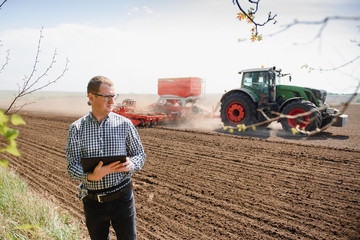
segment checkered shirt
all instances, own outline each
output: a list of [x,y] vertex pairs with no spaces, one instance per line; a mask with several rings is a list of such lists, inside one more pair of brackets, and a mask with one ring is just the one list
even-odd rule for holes
[[[68,133],[68,138],[66,148],[67,169],[68,173],[71,178],[82,182],[78,189],[99,190],[110,188],[117,185],[122,188],[121,184],[127,184],[133,172],[139,170],[143,167],[146,156],[140,138],[136,129],[129,119],[111,112],[101,123],[94,118],[91,112],[90,113],[71,124]],[[98,181],[87,181],[87,172],[83,171],[80,161],[82,157],[113,156],[114,155],[125,155],[129,157],[132,164],[129,172],[117,172],[108,174]]]

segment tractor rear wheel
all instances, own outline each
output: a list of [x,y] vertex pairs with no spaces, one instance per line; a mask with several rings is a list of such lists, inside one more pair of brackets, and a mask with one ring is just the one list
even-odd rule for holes
[[284,130],[291,133],[291,129],[297,127],[297,125],[300,129],[304,129],[307,131],[313,131],[321,126],[322,119],[321,114],[315,105],[309,101],[301,100],[297,100],[290,103],[283,109],[282,113],[286,115],[293,116],[311,111],[314,111],[310,114],[305,116],[294,118],[296,119],[285,118],[281,119],[281,123]]
[[238,124],[242,124],[249,125],[257,122],[256,117],[256,109],[255,104],[245,93],[239,92],[234,92],[225,97],[222,101],[220,112],[221,120],[225,126],[237,126]]

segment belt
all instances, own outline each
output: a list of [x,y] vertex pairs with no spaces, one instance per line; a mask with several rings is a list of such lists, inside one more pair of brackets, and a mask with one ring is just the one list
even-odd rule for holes
[[86,197],[93,200],[97,201],[100,203],[109,202],[117,199],[123,196],[128,193],[132,190],[132,182],[125,187],[124,188],[112,193],[106,194],[99,194],[89,193]]

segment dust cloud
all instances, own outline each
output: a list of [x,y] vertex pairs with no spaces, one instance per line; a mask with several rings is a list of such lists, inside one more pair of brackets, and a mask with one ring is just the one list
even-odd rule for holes
[[[16,106],[24,106],[19,113],[34,112],[39,112],[63,115],[68,116],[80,117],[87,114],[92,108],[87,104],[88,100],[86,93],[74,93],[52,92],[38,92],[27,97],[21,98],[17,101]],[[202,117],[195,117],[187,119],[176,124],[170,124],[171,127],[186,128],[204,130],[211,130],[221,128],[222,124],[219,117],[219,111],[217,111],[214,118]],[[156,103],[160,96],[153,94],[120,94],[116,101],[115,105],[117,104],[121,104],[124,99],[132,99],[136,101],[136,108],[139,113],[143,110]],[[198,100],[195,105],[205,111],[205,113],[210,114],[213,110],[220,98],[220,95],[209,95]],[[0,101],[0,109],[7,109],[15,96],[10,94],[6,95],[2,94]]]
[[196,130],[209,131],[213,131],[217,130],[222,129],[223,125],[220,119],[221,118],[197,118],[195,119],[191,119],[181,120],[177,122],[166,124],[165,126],[174,128]]

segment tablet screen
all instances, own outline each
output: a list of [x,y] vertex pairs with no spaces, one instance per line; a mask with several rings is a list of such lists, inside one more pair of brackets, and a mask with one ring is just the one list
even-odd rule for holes
[[87,157],[81,158],[81,164],[83,168],[83,171],[86,172],[93,171],[100,161],[103,161],[103,165],[106,165],[116,161],[125,162],[126,160],[126,156],[120,155],[116,155],[118,156],[111,156],[93,157]]

